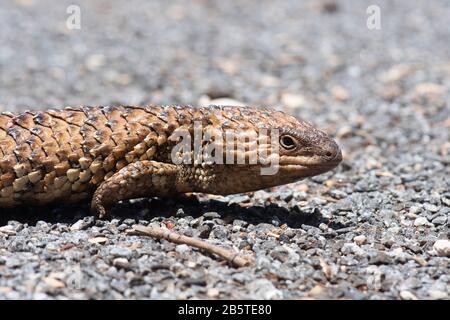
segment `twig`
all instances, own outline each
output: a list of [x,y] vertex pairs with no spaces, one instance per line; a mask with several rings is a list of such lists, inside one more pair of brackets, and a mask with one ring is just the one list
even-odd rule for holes
[[229,262],[233,265],[237,267],[241,267],[249,265],[249,261],[230,250],[225,249],[215,245],[210,244],[202,240],[186,236],[164,229],[157,227],[147,227],[140,225],[133,225],[133,229],[128,232],[128,234],[143,235],[151,237],[158,239],[165,239],[171,242],[179,244],[185,244],[189,246],[195,247],[217,255],[221,257]]

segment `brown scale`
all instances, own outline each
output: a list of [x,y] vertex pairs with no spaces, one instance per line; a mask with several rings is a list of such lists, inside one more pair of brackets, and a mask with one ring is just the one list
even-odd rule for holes
[[[54,150],[59,149],[59,144],[55,136],[55,132],[53,129],[55,124],[51,116],[44,112],[36,112],[33,117],[34,123],[34,127],[31,131],[35,133],[36,138],[34,140],[36,147],[37,148],[33,148],[33,151],[30,157],[30,160],[35,167],[42,166],[43,163],[54,155]],[[47,168],[44,166],[43,170],[46,171]]]

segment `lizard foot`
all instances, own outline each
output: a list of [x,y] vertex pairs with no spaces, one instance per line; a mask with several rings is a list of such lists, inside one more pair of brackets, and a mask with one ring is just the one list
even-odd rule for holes
[[100,219],[103,219],[107,214],[105,207],[99,198],[100,197],[94,197],[91,202],[91,213],[93,214]]
[[165,164],[154,161],[143,160],[129,164],[114,174],[97,188],[94,194],[91,204],[91,211],[101,219],[105,217],[107,213],[107,208],[122,200],[132,199],[136,198],[152,196],[164,196],[173,193],[176,187],[175,180],[178,169],[177,165]]

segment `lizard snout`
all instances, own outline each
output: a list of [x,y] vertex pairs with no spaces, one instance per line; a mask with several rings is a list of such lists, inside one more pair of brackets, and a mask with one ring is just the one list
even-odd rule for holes
[[330,139],[329,141],[322,146],[323,153],[322,155],[327,162],[336,163],[336,164],[342,161],[342,153],[340,148],[338,144],[334,141]]

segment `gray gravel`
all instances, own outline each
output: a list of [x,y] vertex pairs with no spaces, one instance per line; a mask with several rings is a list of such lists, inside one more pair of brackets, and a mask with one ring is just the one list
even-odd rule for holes
[[[157,103],[203,104],[218,98],[228,98],[248,104],[280,106],[292,114],[309,120],[337,138],[344,151],[345,162],[333,172],[287,186],[223,198],[200,195],[198,200],[146,199],[118,204],[107,221],[95,221],[88,213],[88,205],[2,210],[0,217],[0,299],[175,298],[233,298],[289,299],[298,298],[402,299],[449,299],[449,264],[450,160],[450,28],[450,4],[445,1],[336,1],[227,1],[76,1],[81,7],[81,30],[69,30],[65,27],[66,7],[74,1],[19,0],[2,3],[0,7],[0,107],[7,111],[76,105]],[[237,270],[216,258],[186,246],[124,234],[133,223],[167,225],[184,234],[199,237],[254,258],[251,266]],[[378,4],[381,9],[381,30],[366,29],[367,5]]]

